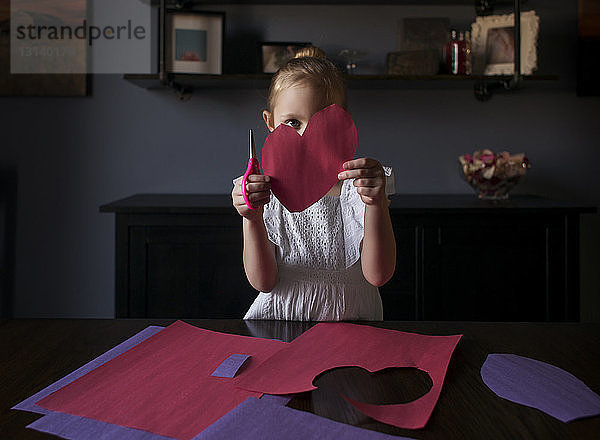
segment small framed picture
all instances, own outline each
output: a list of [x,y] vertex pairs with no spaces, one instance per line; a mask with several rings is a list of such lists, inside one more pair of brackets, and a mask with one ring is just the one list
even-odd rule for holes
[[[479,16],[472,25],[472,50],[474,66],[474,72],[486,75],[514,74],[514,55],[515,51],[514,30],[514,14],[503,15]],[[537,43],[539,24],[539,18],[534,11],[521,12],[521,74],[530,75],[537,67]]]
[[165,32],[166,37],[165,42],[166,68],[167,72],[178,73],[222,74],[224,19],[225,14],[220,12],[173,11],[169,10],[166,17]]
[[293,58],[298,50],[303,47],[309,46],[312,44],[308,42],[263,42],[259,44],[259,55],[261,60],[263,73],[274,73],[290,59]]

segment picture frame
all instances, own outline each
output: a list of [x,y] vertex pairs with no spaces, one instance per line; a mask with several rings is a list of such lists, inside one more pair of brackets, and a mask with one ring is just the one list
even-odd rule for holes
[[222,74],[223,56],[224,26],[225,12],[212,12],[167,10],[165,25],[165,58],[166,71],[172,73],[213,74],[218,75]]
[[[28,49],[32,55],[37,53],[41,54],[48,49],[66,50],[75,56],[70,61],[74,67],[71,73],[44,73],[45,63],[38,63],[33,65],[30,73],[12,73],[11,65],[14,61],[13,57],[20,52],[20,48],[15,39],[11,45],[11,19],[15,16],[29,21],[34,14],[43,12],[46,20],[56,20],[65,25],[75,25],[80,24],[79,19],[85,17],[87,12],[87,5],[86,0],[71,0],[63,2],[41,2],[37,3],[15,2],[0,2],[0,97],[9,96],[70,97],[85,97],[91,95],[92,79],[88,73],[87,54],[86,42],[76,41],[68,45],[59,40],[54,40],[55,45],[51,46],[47,40],[38,40],[31,44],[33,40],[26,40],[23,47],[26,54]],[[43,57],[31,57],[32,61]],[[36,71],[33,66],[41,69]]]
[[[395,74],[391,72],[401,72],[398,74],[433,75],[438,73],[444,68],[443,51],[449,35],[451,26],[449,17],[417,17],[413,18],[405,18],[398,22],[398,30],[397,51],[388,56],[388,74]],[[436,60],[430,60],[433,55]],[[399,58],[393,54],[400,54]]]
[[440,61],[442,58],[442,51],[447,41],[451,26],[449,17],[421,17],[417,18],[405,18],[398,22],[398,34],[397,51],[428,50],[438,50]]
[[578,28],[577,49],[577,96],[600,96],[600,84],[598,83],[597,76],[600,69],[600,1],[596,0],[578,0],[578,17],[577,24]]
[[259,42],[259,56],[262,73],[274,73],[290,59],[294,57],[297,51],[301,48],[312,45],[310,42]]
[[[501,15],[478,16],[476,20],[472,25],[472,39],[473,73],[487,75],[512,75],[514,71],[514,14]],[[521,13],[521,74],[530,76],[537,68],[537,43],[539,28],[539,18],[533,10]]]

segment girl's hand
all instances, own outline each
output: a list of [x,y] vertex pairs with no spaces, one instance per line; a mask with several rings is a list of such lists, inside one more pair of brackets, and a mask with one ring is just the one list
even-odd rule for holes
[[270,177],[265,175],[257,174],[248,176],[246,184],[246,194],[251,203],[256,209],[252,210],[247,206],[242,194],[242,178],[237,180],[231,193],[233,205],[241,216],[249,220],[253,220],[257,218],[262,218],[264,205],[269,202],[270,198],[271,188]]
[[338,179],[343,180],[351,178],[355,178],[353,184],[356,188],[363,202],[367,205],[377,205],[387,207],[388,201],[385,193],[386,179],[382,165],[374,159],[368,158],[360,158],[343,163],[344,170],[338,174]]

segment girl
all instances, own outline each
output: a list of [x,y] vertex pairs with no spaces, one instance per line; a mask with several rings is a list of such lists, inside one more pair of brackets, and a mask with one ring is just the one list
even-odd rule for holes
[[[247,195],[257,210],[249,210],[242,197],[241,178],[235,179],[232,193],[233,205],[243,218],[243,263],[249,283],[260,292],[243,319],[280,319],[305,321],[382,320],[382,306],[378,288],[390,279],[395,269],[396,249],[385,190],[386,178],[383,167],[375,159],[359,158],[344,163],[336,184],[324,197],[302,212],[291,213],[270,193],[271,185],[269,175],[251,175],[247,180]],[[326,59],[322,50],[313,47],[304,49],[274,74],[269,91],[268,109],[263,112],[263,118],[270,132],[283,123],[292,127],[302,135],[312,115],[334,103],[346,108],[346,95],[343,77],[333,63]]]

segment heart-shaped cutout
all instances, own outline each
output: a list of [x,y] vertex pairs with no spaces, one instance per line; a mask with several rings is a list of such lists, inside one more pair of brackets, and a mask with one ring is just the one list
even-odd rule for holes
[[281,124],[267,136],[262,152],[262,164],[263,172],[271,177],[272,192],[290,212],[299,212],[310,206],[323,197],[338,181],[337,175],[342,169],[343,163],[353,158],[356,150],[357,142],[357,130],[349,113],[340,106],[333,104],[314,114],[310,119],[302,136],[289,125]]
[[407,403],[417,400],[429,392],[433,384],[430,376],[425,372],[413,367],[397,368],[393,367],[372,372],[360,367],[340,367],[324,371],[313,380],[313,385],[317,388],[310,392],[296,395],[287,405],[292,408],[302,409],[310,405],[314,414],[333,420],[358,426],[368,422],[369,417],[359,411],[347,400],[346,396],[358,401],[376,405],[389,405]]
[[371,372],[394,368],[416,368],[429,375],[432,384],[428,391],[412,402],[380,405],[365,402],[368,397],[361,401],[342,395],[352,406],[362,413],[380,422],[408,429],[420,429],[426,425],[439,398],[451,356],[462,335],[438,336],[422,335],[347,323],[318,323],[245,376],[234,380],[237,387],[252,391],[273,394],[286,395],[315,390],[314,379],[325,371],[340,367],[359,367]]

